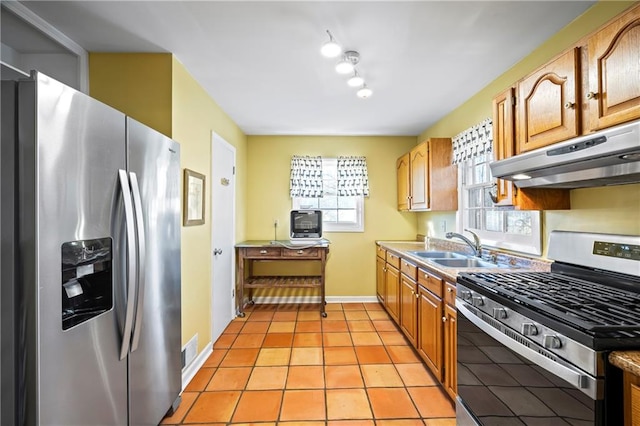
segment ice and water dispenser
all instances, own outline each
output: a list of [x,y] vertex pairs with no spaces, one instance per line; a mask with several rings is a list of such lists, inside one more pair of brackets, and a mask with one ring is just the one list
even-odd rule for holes
[[61,248],[62,254],[62,329],[66,330],[110,310],[113,306],[112,240],[108,238],[74,241],[63,243]]

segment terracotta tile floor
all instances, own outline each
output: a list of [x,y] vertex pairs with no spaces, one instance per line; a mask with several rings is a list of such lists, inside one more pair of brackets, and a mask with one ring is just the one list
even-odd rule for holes
[[419,357],[380,305],[376,303],[327,304],[328,318],[321,318],[317,305],[256,305],[247,309],[245,318],[236,318],[214,345],[213,353],[184,391],[179,409],[173,416],[165,418],[161,424],[194,425],[232,424],[358,426],[455,426],[455,413],[452,403],[422,362]]

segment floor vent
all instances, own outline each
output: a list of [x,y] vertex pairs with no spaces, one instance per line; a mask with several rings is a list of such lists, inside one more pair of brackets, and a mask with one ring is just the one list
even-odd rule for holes
[[195,359],[197,355],[198,339],[198,334],[196,333],[190,340],[182,349],[182,367],[183,369],[191,363]]

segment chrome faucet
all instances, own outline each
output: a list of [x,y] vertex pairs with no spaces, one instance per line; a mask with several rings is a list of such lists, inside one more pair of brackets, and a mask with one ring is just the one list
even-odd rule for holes
[[470,233],[474,239],[474,243],[466,237],[458,233],[452,232],[447,232],[445,236],[448,239],[452,239],[450,238],[456,237],[460,239],[470,246],[473,251],[474,256],[480,257],[481,245],[480,240],[477,234],[473,232],[468,229],[463,230]]

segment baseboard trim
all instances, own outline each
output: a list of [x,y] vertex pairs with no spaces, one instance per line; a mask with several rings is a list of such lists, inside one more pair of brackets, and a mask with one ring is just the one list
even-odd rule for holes
[[209,342],[201,352],[197,356],[192,363],[185,367],[182,371],[182,391],[183,391],[203,365],[212,353],[213,343]]
[[[263,297],[256,297],[253,299],[256,304],[291,304],[314,303],[320,303],[321,299],[320,296],[310,296],[303,295],[299,296],[285,296]],[[326,299],[327,303],[369,303],[378,302],[377,296],[327,296]]]

